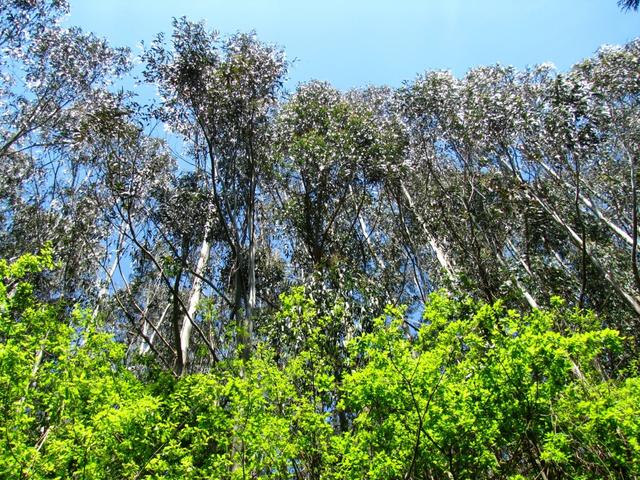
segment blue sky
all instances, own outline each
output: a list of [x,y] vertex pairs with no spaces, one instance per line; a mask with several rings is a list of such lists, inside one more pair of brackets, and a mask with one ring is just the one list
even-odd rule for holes
[[204,19],[208,26],[224,34],[254,30],[263,41],[280,45],[286,52],[288,58],[295,61],[290,70],[290,86],[312,79],[327,80],[340,89],[382,84],[397,86],[426,70],[447,69],[460,76],[474,66],[498,63],[520,67],[551,61],[561,70],[590,55],[602,44],[622,44],[640,35],[640,12],[621,12],[615,0],[328,0],[320,1],[258,0],[71,0],[71,15],[67,22],[108,38],[113,45],[134,47],[142,40],[149,43],[158,32],[170,33],[172,17],[186,16],[194,20]]

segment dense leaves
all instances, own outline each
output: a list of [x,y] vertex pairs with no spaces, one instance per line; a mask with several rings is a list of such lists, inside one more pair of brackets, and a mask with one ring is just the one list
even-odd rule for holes
[[[174,19],[172,35],[159,34],[139,58],[81,29],[60,26],[68,2],[51,0],[8,1],[0,6],[0,259],[0,373],[0,476],[11,478],[576,478],[633,478],[639,475],[638,348],[640,308],[640,276],[638,244],[638,159],[640,140],[640,41],[605,47],[564,73],[545,63],[522,71],[500,65],[477,67],[459,79],[448,72],[428,71],[396,89],[380,86],[343,92],[316,80],[285,93],[287,62],[281,48],[263,43],[253,34],[222,35],[186,18]],[[137,63],[142,73],[136,81],[155,88],[159,96],[154,102],[122,88]]]
[[26,256],[11,264],[1,263],[0,367],[2,424],[0,470],[6,478],[377,478],[518,478],[541,475],[547,478],[632,478],[640,473],[638,378],[630,374],[608,375],[609,363],[628,342],[614,330],[598,328],[593,315],[568,308],[557,298],[552,309],[523,315],[498,303],[490,305],[433,293],[425,309],[423,326],[412,337],[405,334],[403,309],[391,307],[373,321],[373,331],[353,337],[348,343],[349,355],[342,380],[338,382],[325,348],[325,331],[343,311],[321,316],[313,300],[298,289],[282,297],[283,309],[277,316],[295,325],[292,349],[286,361],[263,343],[249,362],[233,361],[220,364],[207,374],[194,374],[178,379],[159,373],[153,381],[140,382],[124,366],[123,345],[100,331],[84,311],[65,314],[60,305],[42,303],[35,296],[27,278],[52,265],[49,250],[38,256]]

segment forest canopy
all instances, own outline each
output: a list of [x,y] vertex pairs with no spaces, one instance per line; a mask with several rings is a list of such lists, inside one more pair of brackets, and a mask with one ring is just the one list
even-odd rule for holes
[[[640,40],[603,48],[564,73],[545,63],[524,70],[498,65],[474,68],[460,79],[445,71],[427,71],[397,88],[381,86],[341,91],[324,82],[311,81],[285,92],[288,65],[283,50],[246,33],[224,36],[186,18],[174,19],[172,33],[158,35],[139,58],[79,28],[63,28],[59,21],[69,8],[65,0],[10,1],[0,5],[0,220],[0,366],[0,476],[4,478],[255,478],[294,479],[635,478],[640,475],[640,380],[638,376],[640,281],[638,246],[638,158],[640,150]],[[158,90],[156,100],[142,98],[120,86],[133,78]]]

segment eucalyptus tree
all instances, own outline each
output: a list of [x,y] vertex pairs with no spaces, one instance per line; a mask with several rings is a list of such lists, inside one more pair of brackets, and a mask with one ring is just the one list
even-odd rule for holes
[[325,83],[313,82],[300,87],[284,107],[278,118],[278,135],[282,153],[282,162],[279,173],[279,189],[284,217],[295,233],[298,241],[292,259],[306,275],[334,264],[357,261],[352,254],[359,255],[359,250],[349,247],[356,224],[352,204],[366,201],[367,190],[362,170],[362,163],[368,154],[367,150],[374,140],[362,127],[363,118],[358,116],[354,108],[343,99],[341,93]]
[[[182,136],[193,155],[195,168],[206,173],[206,186],[210,199],[209,211],[200,220],[204,224],[199,257],[194,269],[191,295],[183,315],[192,317],[201,294],[202,284],[195,280],[202,278],[210,257],[213,227],[223,232],[220,246],[227,252],[229,281],[219,287],[231,294],[230,317],[239,322],[238,344],[244,358],[249,356],[256,301],[256,262],[257,240],[260,226],[256,224],[256,208],[262,192],[260,185],[262,174],[268,163],[268,126],[286,71],[286,64],[282,51],[261,43],[252,35],[238,34],[224,41],[214,32],[207,31],[203,24],[190,22],[183,18],[174,21],[174,31],[170,47],[160,34],[145,55],[147,80],[156,84],[162,99],[158,115],[173,131]],[[181,330],[183,363],[187,361],[187,353],[193,322],[184,319]]]
[[411,307],[423,305],[428,294],[444,284],[440,279],[441,267],[446,278],[451,277],[451,266],[446,255],[434,236],[430,234],[407,186],[411,184],[429,186],[429,176],[422,176],[415,168],[415,156],[412,148],[410,128],[402,114],[400,97],[393,89],[386,87],[371,87],[349,93],[349,97],[354,101],[365,104],[375,119],[378,152],[368,166],[369,190],[371,197],[371,206],[363,212],[371,212],[368,224],[359,218],[360,229],[369,251],[375,259],[381,273],[376,280],[385,286],[387,304],[406,304]]
[[[377,94],[358,91],[343,93],[323,82],[314,81],[300,86],[282,107],[275,121],[275,162],[270,191],[273,204],[278,207],[277,217],[288,234],[284,240],[290,257],[289,273],[303,289],[296,290],[298,296],[302,290],[313,299],[316,319],[322,326],[323,335],[317,336],[317,329],[309,319],[297,320],[295,311],[286,310],[260,325],[262,337],[277,350],[280,361],[286,362],[303,352],[314,351],[323,358],[323,366],[339,383],[345,372],[348,355],[346,345],[351,338],[372,328],[371,318],[381,313],[385,304],[407,299],[402,281],[394,270],[399,262],[388,253],[396,244],[390,245],[385,207],[381,199],[384,178],[401,158],[399,144],[377,115],[372,98]],[[336,408],[340,393],[327,400],[335,430],[346,431],[349,427],[349,417]],[[310,382],[304,388],[314,388]]]
[[484,180],[482,161],[483,150],[486,146],[478,134],[482,127],[474,123],[477,119],[468,103],[471,98],[465,90],[465,82],[454,78],[449,72],[429,72],[399,92],[400,110],[409,131],[410,144],[407,161],[408,178],[399,185],[400,199],[422,230],[421,236],[429,246],[447,280],[452,284],[463,281],[465,288],[476,288],[486,299],[494,298],[496,289],[495,272],[490,271],[495,264],[487,251],[488,246],[483,238],[483,232],[477,220],[477,210],[486,198],[480,185]]
[[[162,194],[171,188],[175,175],[175,159],[164,141],[147,135],[142,125],[143,118],[136,105],[120,95],[113,95],[107,108],[96,112],[77,125],[72,133],[74,154],[84,159],[88,169],[92,171],[97,183],[88,194],[100,213],[93,218],[94,226],[100,230],[100,244],[94,251],[95,289],[89,300],[94,304],[93,317],[100,315],[120,335],[132,345],[140,343],[140,351],[153,350],[157,357],[161,355],[153,343],[154,338],[164,338],[158,329],[163,322],[162,310],[168,300],[166,276],[150,267],[155,258],[150,252],[155,250],[162,236],[170,234],[162,220],[166,217],[165,211],[171,208],[171,199]],[[174,357],[166,356],[157,360],[169,366],[174,361]],[[176,229],[180,229],[180,224],[171,224]]]
[[[638,315],[639,299],[633,273],[635,254],[632,216],[637,202],[632,193],[636,175],[630,174],[634,169],[632,158],[626,152],[624,137],[634,130],[622,126],[622,118],[637,107],[637,87],[625,77],[634,78],[638,66],[631,53],[638,48],[632,43],[623,50],[602,51],[592,60],[578,65],[566,75],[545,74],[538,78],[523,78],[521,98],[525,105],[521,134],[504,153],[500,162],[505,171],[522,187],[522,193],[547,217],[556,238],[565,238],[567,244],[574,246],[563,254],[548,249],[568,273],[579,281],[575,295],[577,303],[604,311],[619,309],[601,302],[610,297],[602,291],[610,291],[619,302]],[[602,90],[605,83],[615,85],[619,96]],[[555,236],[547,232],[546,238]]]
[[521,74],[510,67],[495,66],[478,68],[469,72],[461,82],[463,101],[459,115],[464,133],[457,135],[463,137],[455,143],[464,147],[454,147],[459,156],[462,149],[467,151],[462,154],[464,168],[468,186],[466,195],[474,199],[469,221],[473,231],[478,230],[482,247],[486,253],[485,269],[478,270],[481,276],[488,275],[494,278],[494,295],[501,296],[512,290],[523,297],[531,307],[536,308],[540,300],[536,291],[531,290],[536,284],[530,280],[531,272],[522,248],[527,245],[527,221],[536,212],[529,207],[528,199],[520,196],[520,176],[504,175],[504,165],[513,165],[505,160],[512,146],[518,139],[526,117],[520,94]]
[[113,78],[127,71],[129,67],[128,50],[111,48],[106,42],[76,28],[64,29],[56,22],[67,9],[66,1],[3,2],[0,12],[2,53],[0,63],[2,74],[0,113],[0,168],[2,172],[2,235],[0,247],[4,256],[16,256],[25,251],[33,251],[49,240],[53,241],[57,256],[65,265],[48,289],[52,295],[73,296],[89,286],[95,265],[85,261],[103,236],[96,218],[101,217],[100,206],[93,202],[91,191],[101,182],[91,164],[92,160],[77,155],[74,149],[77,126],[109,108],[110,98],[107,90]]
[[597,154],[597,160],[583,177],[585,193],[580,196],[580,201],[606,231],[622,246],[628,250],[626,265],[630,264],[636,293],[640,292],[640,275],[638,271],[638,195],[637,191],[638,175],[637,167],[640,141],[638,118],[640,107],[640,81],[636,78],[640,67],[638,57],[640,50],[640,41],[636,40],[622,47],[603,47],[594,58],[583,61],[573,68],[577,79],[590,87],[596,108],[600,108],[607,127],[602,134],[603,140]]
[[346,288],[343,292],[375,284],[383,288],[377,294],[387,302],[405,301],[403,281],[397,277],[398,258],[388,253],[398,246],[393,242],[387,217],[389,211],[383,198],[385,177],[398,170],[403,151],[402,131],[381,116],[377,105],[390,92],[370,90],[342,93],[325,83],[315,81],[300,86],[278,114],[275,127],[277,137],[276,152],[278,162],[274,177],[274,203],[279,206],[281,220],[288,226],[293,276],[304,283],[315,275],[327,279],[333,288],[341,289],[343,280],[352,281],[359,277],[360,286]]
[[[639,306],[634,271],[637,267],[637,232],[633,232],[635,170],[633,129],[626,128],[637,108],[637,87],[632,79],[637,78],[637,47],[634,42],[623,49],[609,49],[565,75],[557,75],[545,65],[523,72],[501,66],[476,68],[459,80],[443,72],[428,73],[400,91],[401,108],[411,139],[408,164],[418,182],[408,182],[406,201],[413,211],[418,211],[422,230],[439,243],[454,278],[471,280],[462,283],[488,299],[502,297],[510,292],[521,295],[532,308],[555,292],[575,298],[576,304],[605,312],[620,302],[637,315]],[[604,85],[616,85],[617,95],[604,90]],[[418,204],[431,207],[420,211]]]
[[34,0],[30,1],[16,0],[9,0],[2,4],[0,11],[0,48],[7,49],[17,49],[39,35],[69,11],[69,6],[67,0]]

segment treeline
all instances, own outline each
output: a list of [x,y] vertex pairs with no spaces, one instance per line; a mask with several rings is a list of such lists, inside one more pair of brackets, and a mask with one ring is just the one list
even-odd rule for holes
[[[68,7],[64,0],[6,1],[0,8],[0,258],[4,258],[0,372],[4,415],[2,468],[19,476],[225,478],[505,478],[511,476],[630,478],[638,474],[637,337],[640,312],[640,275],[638,267],[638,157],[640,141],[640,41],[604,49],[562,74],[547,64],[520,71],[502,66],[475,68],[459,79],[447,72],[427,72],[400,88],[372,87],[343,92],[315,80],[285,93],[287,63],[281,50],[245,33],[224,37],[184,18],[175,20],[171,36],[158,35],[139,58],[77,28],[64,29],[57,23]],[[153,103],[115,85],[130,82],[141,63],[137,81],[158,89]]]

